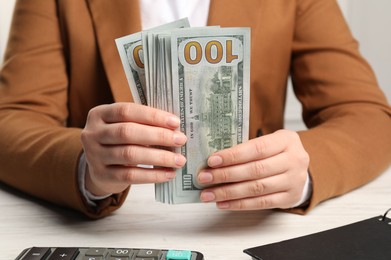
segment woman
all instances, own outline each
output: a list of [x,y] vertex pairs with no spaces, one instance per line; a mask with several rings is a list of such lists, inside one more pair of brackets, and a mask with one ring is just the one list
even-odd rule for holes
[[[52,1],[17,1],[5,62],[0,75],[0,145],[1,181],[34,196],[76,209],[93,218],[106,216],[123,204],[131,184],[165,182],[176,176],[171,168],[181,168],[187,160],[182,155],[151,148],[152,145],[181,146],[186,142],[186,136],[176,131],[180,120],[172,114],[132,103],[132,99],[114,42],[116,38],[139,31],[144,28],[151,17],[165,17],[166,13],[176,14],[184,8],[179,1],[168,1],[165,11],[149,1],[85,1],[74,0]],[[369,182],[389,166],[391,150],[390,108],[369,66],[359,54],[357,43],[352,37],[335,0],[269,1],[235,1],[212,0],[200,1],[204,8],[185,9],[202,25],[219,25],[223,27],[251,27],[252,35],[251,64],[250,141],[214,154],[208,160],[209,168],[199,172],[198,179],[201,183],[218,185],[204,190],[200,199],[205,202],[215,202],[219,208],[229,210],[257,210],[269,208],[282,208],[301,213],[306,212],[322,201],[340,195]],[[309,129],[297,133],[283,129],[283,115],[288,75],[292,76],[295,94],[303,106],[303,119]],[[137,164],[149,164],[163,167],[151,169],[138,168]]]

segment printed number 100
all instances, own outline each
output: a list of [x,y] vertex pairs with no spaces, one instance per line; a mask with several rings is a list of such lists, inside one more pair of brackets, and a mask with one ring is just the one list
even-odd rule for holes
[[[231,63],[235,60],[238,59],[238,55],[234,55],[233,52],[232,40],[225,40],[225,49],[221,42],[213,40],[206,43],[204,48],[199,42],[195,41],[191,41],[187,43],[184,47],[184,58],[187,63],[191,65],[195,65],[199,64],[202,60],[204,54],[207,62],[211,64],[217,64],[221,62],[225,55],[225,63]],[[224,54],[224,49],[226,53]]]

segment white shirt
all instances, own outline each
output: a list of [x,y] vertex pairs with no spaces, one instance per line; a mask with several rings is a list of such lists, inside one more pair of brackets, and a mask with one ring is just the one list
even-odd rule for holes
[[141,14],[142,24],[142,29],[144,30],[187,17],[189,21],[191,27],[202,27],[207,25],[207,22],[209,10],[210,0],[141,0],[140,3]]
[[[142,24],[142,29],[144,30],[187,17],[191,27],[201,27],[206,26],[209,12],[210,0],[140,0],[140,8]],[[111,195],[103,196],[95,196],[86,190],[84,181],[85,177],[86,162],[84,154],[80,159],[79,168],[79,188],[86,198],[88,203],[92,206],[96,205],[93,200],[103,199]],[[308,174],[304,190],[300,201],[294,205],[294,207],[302,204],[308,200],[312,191],[312,186],[309,174]]]

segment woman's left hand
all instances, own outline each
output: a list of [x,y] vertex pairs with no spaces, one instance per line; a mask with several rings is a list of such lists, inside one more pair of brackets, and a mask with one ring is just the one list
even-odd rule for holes
[[299,202],[302,196],[304,187],[308,176],[309,156],[305,150],[297,133],[289,130],[279,130],[274,133],[253,139],[246,142],[224,150],[219,151],[211,155],[208,160],[208,168],[201,171],[198,176],[198,182],[209,187],[203,190],[200,197],[202,202],[216,202],[218,208],[230,210],[252,210],[278,208],[290,208]]

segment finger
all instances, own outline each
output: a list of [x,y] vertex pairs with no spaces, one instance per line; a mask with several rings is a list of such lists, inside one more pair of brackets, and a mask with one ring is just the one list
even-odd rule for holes
[[178,168],[183,167],[186,162],[186,159],[183,155],[175,153],[162,149],[133,145],[122,145],[120,146],[108,146],[99,151],[105,153],[101,155],[102,161],[105,165],[135,165],[142,164],[173,168]]
[[227,201],[246,198],[251,197],[256,197],[274,193],[287,191],[290,187],[290,183],[288,177],[284,174],[281,174],[270,177],[253,181],[249,181],[230,184],[215,187],[206,189],[202,192],[200,197],[202,202],[210,202]]
[[208,166],[213,167],[219,167],[231,165],[239,164],[260,159],[264,159],[282,152],[286,149],[291,138],[298,138],[296,133],[291,131],[282,130],[277,132],[254,139],[250,140],[246,142],[224,150],[219,151],[210,156],[208,160]]
[[98,142],[102,144],[106,144],[110,145],[115,144],[132,144],[149,145],[172,146],[181,146],[185,144],[187,140],[187,138],[184,134],[179,131],[175,131],[164,128],[151,126],[142,125],[137,123],[115,123],[106,125],[99,131],[98,138]]
[[175,176],[175,171],[171,169],[165,168],[152,168],[150,169],[138,167],[111,166],[105,168],[107,173],[103,178],[106,183],[111,183],[111,185],[135,184],[160,183],[172,180]]
[[172,114],[165,111],[146,106],[133,103],[113,103],[115,104],[105,105],[98,107],[102,120],[107,123],[126,122],[134,122],[142,124],[164,127],[172,129],[179,127],[180,121],[178,117]]
[[264,209],[285,208],[289,208],[293,206],[294,202],[292,198],[288,192],[280,192],[278,193],[270,194],[262,196],[235,200],[220,202],[215,203],[219,209],[228,210],[238,211],[243,210],[259,210]]
[[288,158],[287,153],[280,153],[280,154],[265,159],[254,161],[248,163],[237,165],[219,168],[211,169],[206,169],[199,173],[197,181],[201,184],[218,184],[225,183],[242,182],[244,181],[261,179],[282,173],[288,170],[289,166],[286,162]]

